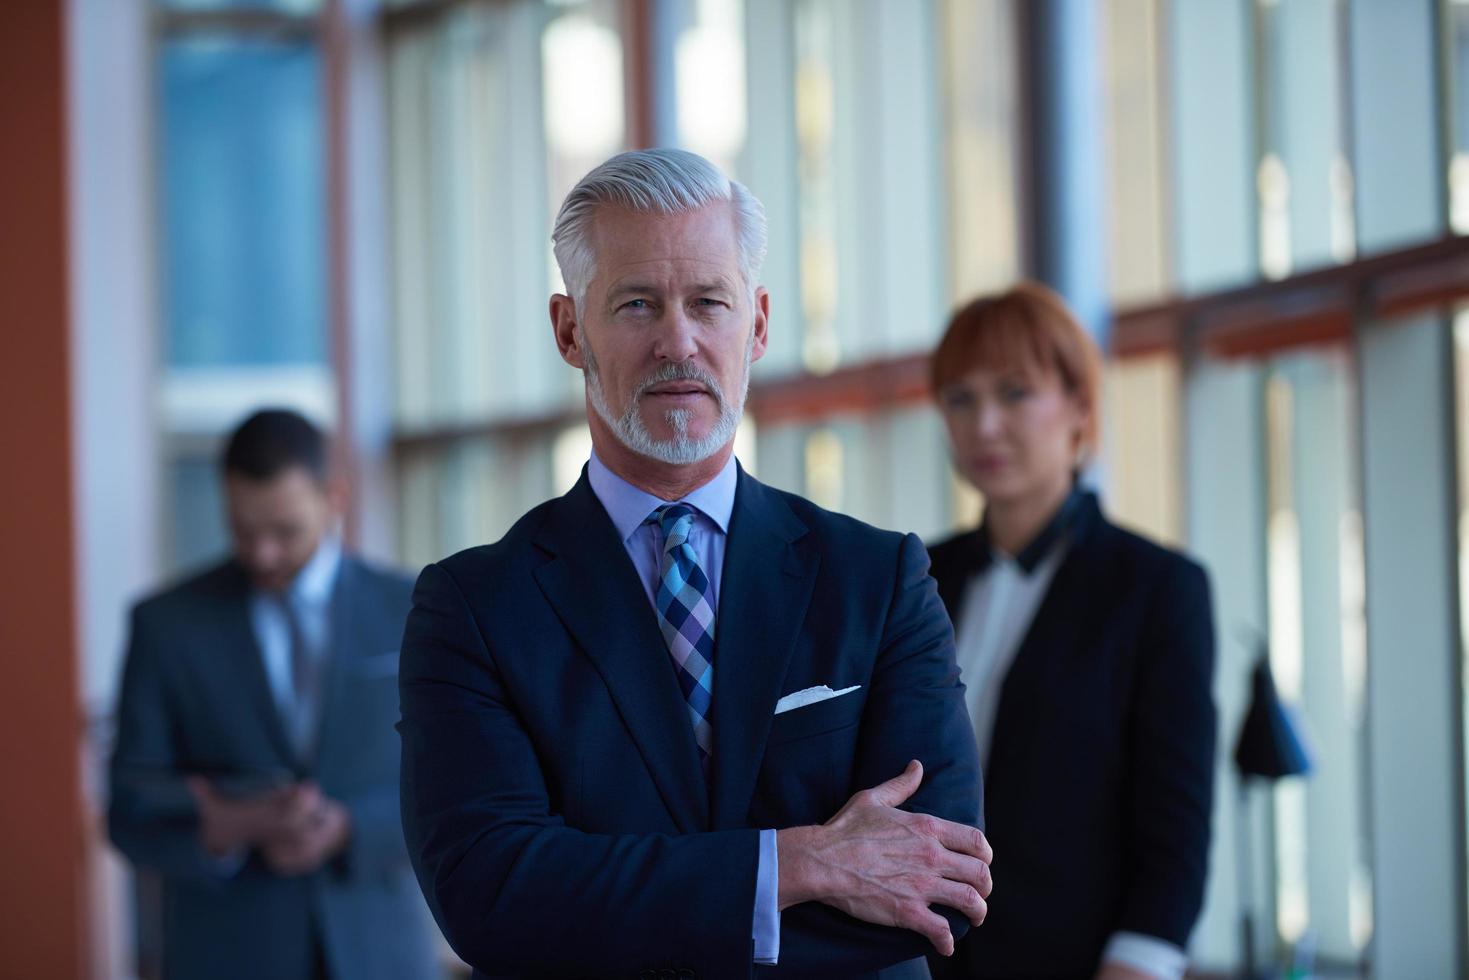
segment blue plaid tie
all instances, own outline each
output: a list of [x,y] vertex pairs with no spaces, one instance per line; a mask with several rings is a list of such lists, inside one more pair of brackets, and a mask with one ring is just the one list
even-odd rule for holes
[[646,520],[660,526],[664,539],[660,580],[655,600],[660,626],[674,663],[679,684],[687,703],[702,766],[707,778],[712,751],[712,731],[710,716],[712,697],[715,613],[711,603],[710,584],[688,540],[695,512],[687,504],[673,504],[659,507]]

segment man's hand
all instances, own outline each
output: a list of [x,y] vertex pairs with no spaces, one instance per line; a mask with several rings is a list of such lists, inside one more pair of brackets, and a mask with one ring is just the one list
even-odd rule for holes
[[286,823],[279,831],[268,836],[263,845],[263,855],[269,867],[278,875],[293,876],[312,873],[347,847],[351,833],[351,820],[348,810],[338,801],[321,796],[318,789],[315,793],[314,807],[305,821]]
[[300,819],[301,806],[296,787],[282,787],[253,797],[238,799],[225,796],[216,791],[206,778],[196,776],[188,778],[187,785],[198,807],[201,839],[206,850],[217,858],[256,845],[291,819]]
[[325,797],[314,783],[302,782],[245,799],[234,799],[221,795],[202,777],[193,777],[187,782],[199,808],[201,837],[206,850],[219,858],[244,848],[259,847],[268,866],[279,875],[300,875],[316,870],[345,848],[351,836],[350,817],[343,804]]
[[1106,962],[1101,965],[1096,974],[1095,980],[1155,980],[1154,975],[1124,964],[1115,962]]
[[923,771],[916,759],[897,777],[855,795],[823,826],[799,827],[777,832],[780,908],[816,899],[867,922],[910,929],[927,937],[941,955],[953,955],[954,941],[947,919],[928,908],[934,903],[962,911],[976,927],[984,920],[992,884],[989,868],[993,853],[983,834],[974,827],[896,809],[920,787]]

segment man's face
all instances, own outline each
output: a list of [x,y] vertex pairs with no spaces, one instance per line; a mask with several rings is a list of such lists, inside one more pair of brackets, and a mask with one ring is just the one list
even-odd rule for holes
[[247,571],[256,587],[269,592],[286,589],[313,555],[322,539],[331,529],[337,515],[337,507],[332,493],[304,467],[291,467],[271,479],[255,480],[237,473],[226,473],[225,484],[228,522],[237,558]]
[[673,215],[646,215],[604,205],[593,220],[590,239],[595,255],[595,274],[579,310],[564,295],[552,299],[552,317],[563,358],[586,373],[588,398],[597,418],[624,446],[642,455],[673,464],[689,464],[708,458],[730,442],[743,410],[750,364],[765,352],[768,297],[762,287],[752,297],[740,272],[735,216],[729,204],[721,203]]

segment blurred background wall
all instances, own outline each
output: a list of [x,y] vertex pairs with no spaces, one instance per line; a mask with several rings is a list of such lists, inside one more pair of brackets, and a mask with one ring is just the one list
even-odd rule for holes
[[[129,877],[100,839],[101,778],[128,602],[225,548],[214,467],[220,433],[255,405],[291,404],[334,429],[355,494],[347,535],[370,556],[412,567],[502,534],[524,510],[572,484],[589,449],[577,375],[557,359],[544,312],[558,281],[548,230],[560,198],[587,169],[623,147],[676,143],[709,156],[751,187],[770,212],[771,349],[756,370],[738,454],[761,479],[876,523],[933,536],[976,519],[981,505],[950,476],[941,426],[925,395],[925,355],[955,303],[1029,274],[1060,287],[1109,350],[1103,455],[1093,475],[1114,517],[1195,553],[1212,572],[1219,632],[1220,767],[1208,903],[1190,950],[1200,972],[1238,968],[1241,901],[1252,905],[1256,945],[1282,964],[1311,955],[1317,972],[1390,978],[1463,976],[1469,970],[1464,660],[1469,511],[1469,4],[1461,0],[21,0],[0,13],[6,132],[4,243],[6,455],[31,477],[7,509],[5,631],[10,697],[54,706],[15,732],[57,748],[6,771],[6,854],[50,833],[54,859],[0,884],[0,918],[19,913],[54,875],[62,911],[45,929],[57,975],[131,976],[139,938]],[[1245,706],[1254,633],[1267,636],[1276,679],[1314,737],[1315,775],[1241,797],[1227,759]],[[27,571],[43,541],[67,554],[47,584]],[[43,764],[56,792],[22,788]],[[1239,862],[1252,855],[1253,894],[1241,894]],[[28,960],[7,940],[0,974]]]

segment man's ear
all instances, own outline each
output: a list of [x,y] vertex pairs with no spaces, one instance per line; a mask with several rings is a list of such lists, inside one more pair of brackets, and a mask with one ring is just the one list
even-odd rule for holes
[[756,289],[754,296],[754,311],[755,315],[753,343],[751,349],[751,362],[758,360],[764,355],[767,348],[768,340],[769,296],[768,291],[763,285]]
[[579,369],[585,369],[584,353],[579,342],[577,327],[577,311],[573,300],[565,294],[555,294],[550,298],[549,313],[553,332],[560,355],[567,364]]

